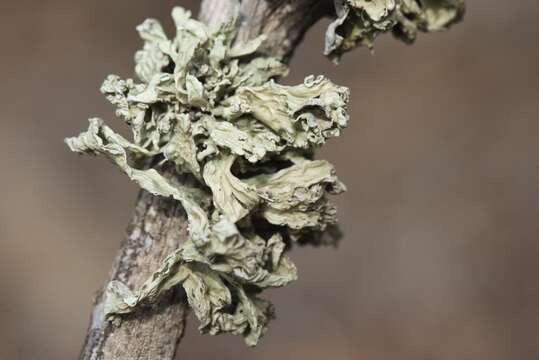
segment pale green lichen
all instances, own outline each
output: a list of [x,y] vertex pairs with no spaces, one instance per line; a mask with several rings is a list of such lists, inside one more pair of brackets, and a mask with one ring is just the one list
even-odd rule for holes
[[337,17],[329,26],[326,35],[325,54],[336,63],[342,54],[358,46],[366,46],[372,49],[375,38],[380,34],[391,31],[398,38],[409,43],[415,40],[418,32],[430,32],[444,30],[462,18],[465,8],[464,0],[335,0],[335,5]]
[[[346,188],[336,177],[334,168],[326,161],[312,159],[314,149],[324,144],[328,138],[338,136],[347,123],[348,89],[337,86],[323,77],[309,77],[299,86],[281,86],[272,79],[286,75],[287,67],[278,60],[256,54],[265,37],[261,36],[245,44],[234,44],[235,31],[233,20],[213,30],[190,18],[189,12],[176,7],[172,14],[177,31],[175,39],[169,39],[157,20],[147,20],[137,28],[144,42],[143,50],[137,51],[135,71],[140,82],[111,75],[103,83],[101,91],[116,108],[116,112],[132,129],[134,141],[130,142],[106,126],[103,120],[91,119],[88,131],[66,141],[72,151],[105,156],[142,188],[155,195],[173,198],[181,203],[188,216],[188,239],[163,261],[162,266],[137,290],[115,281],[107,285],[105,315],[128,313],[138,306],[154,303],[164,292],[177,285],[184,287],[190,305],[200,322],[201,331],[212,334],[227,332],[244,336],[249,346],[257,343],[273,314],[272,305],[256,296],[263,288],[283,286],[297,278],[296,267],[284,253],[292,243],[333,244],[338,236],[336,210],[328,200],[328,195],[341,193]],[[183,175],[181,182],[177,176],[168,176],[165,168],[172,168]]]

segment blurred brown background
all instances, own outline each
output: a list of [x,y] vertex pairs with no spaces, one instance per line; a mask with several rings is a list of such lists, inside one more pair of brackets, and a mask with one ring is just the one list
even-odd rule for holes
[[[349,54],[337,68],[321,55],[325,21],[310,32],[295,56],[290,84],[310,74],[326,74],[337,83],[352,88],[351,123],[344,136],[319,154],[333,161],[350,191],[337,200],[346,236],[339,249],[296,249],[292,254],[300,270],[300,280],[286,288],[266,293],[277,305],[278,317],[259,347],[248,350],[239,338],[200,336],[192,320],[179,352],[181,359],[412,359],[417,360],[474,359],[539,359],[539,216],[539,53],[537,24],[539,5],[533,0],[514,1],[470,0],[465,23],[444,34],[424,35],[410,48],[386,36],[377,43],[375,56],[363,49]],[[93,293],[103,283],[128,220],[138,189],[105,160],[69,154],[61,140],[84,129],[88,116],[104,116],[113,127],[122,127],[98,89],[106,74],[132,75],[133,53],[141,44],[133,28],[146,17],[156,17],[170,24],[168,13],[175,4],[198,11],[198,2],[182,0],[49,1],[2,1],[0,8],[0,53],[2,118],[0,128],[0,359],[76,359],[86,329]]]

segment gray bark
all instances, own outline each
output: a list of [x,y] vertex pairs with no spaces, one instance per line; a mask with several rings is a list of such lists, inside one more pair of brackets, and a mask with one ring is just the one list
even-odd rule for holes
[[[103,314],[103,290],[99,291],[96,297],[85,342],[80,355],[81,360],[105,360],[152,359],[169,360],[174,359],[177,347],[184,331],[187,308],[184,293],[179,289],[169,293],[161,299],[160,303],[149,308],[144,308],[111,322],[105,320]],[[160,265],[163,259],[183,242],[187,236],[186,225],[186,215],[180,204],[174,200],[153,196],[141,190],[134,213],[113,265],[108,281],[119,280],[134,289],[139,288],[143,283]],[[233,0],[204,0],[201,5],[200,19],[208,24],[215,24],[226,20],[233,12],[235,5],[240,7],[240,18],[238,24],[238,41],[244,41],[265,33],[268,38],[262,50],[266,54],[288,61],[307,29],[331,10],[331,2],[324,0],[244,0],[239,3]]]

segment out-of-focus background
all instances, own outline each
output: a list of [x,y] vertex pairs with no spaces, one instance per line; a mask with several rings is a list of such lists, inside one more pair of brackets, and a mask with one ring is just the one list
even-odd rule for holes
[[[265,294],[277,305],[278,317],[258,348],[248,349],[238,337],[200,336],[192,319],[178,354],[180,359],[354,359],[503,360],[539,358],[539,53],[537,22],[539,6],[534,0],[509,1],[469,0],[466,21],[448,32],[421,36],[415,46],[408,47],[387,36],[379,39],[374,56],[363,48],[347,55],[337,68],[322,56],[324,22],[310,31],[296,54],[288,83],[296,83],[308,74],[325,74],[337,83],[352,88],[351,122],[343,137],[330,143],[319,155],[332,160],[350,192],[337,199],[346,236],[338,249],[295,249],[291,255],[300,269],[300,279],[290,286]],[[104,282],[133,207],[137,188],[105,160],[69,154],[61,139],[84,130],[88,116],[103,116],[114,127],[123,127],[97,89],[107,74],[132,75],[133,55],[141,44],[133,28],[146,17],[157,17],[170,26],[169,11],[176,4],[198,11],[198,1],[174,0],[19,1],[3,1],[0,7],[0,102],[1,106],[0,139],[0,360],[59,360],[76,358],[85,333],[93,294]]]

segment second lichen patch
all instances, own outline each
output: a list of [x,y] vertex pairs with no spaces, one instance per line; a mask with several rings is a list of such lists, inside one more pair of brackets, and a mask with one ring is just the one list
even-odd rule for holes
[[443,30],[462,19],[465,9],[465,0],[335,0],[335,8],[337,17],[329,26],[326,33],[325,54],[336,63],[342,54],[351,50],[358,46],[372,47],[377,36],[383,33],[390,32],[396,37],[408,43],[414,42],[419,32],[431,32]]

